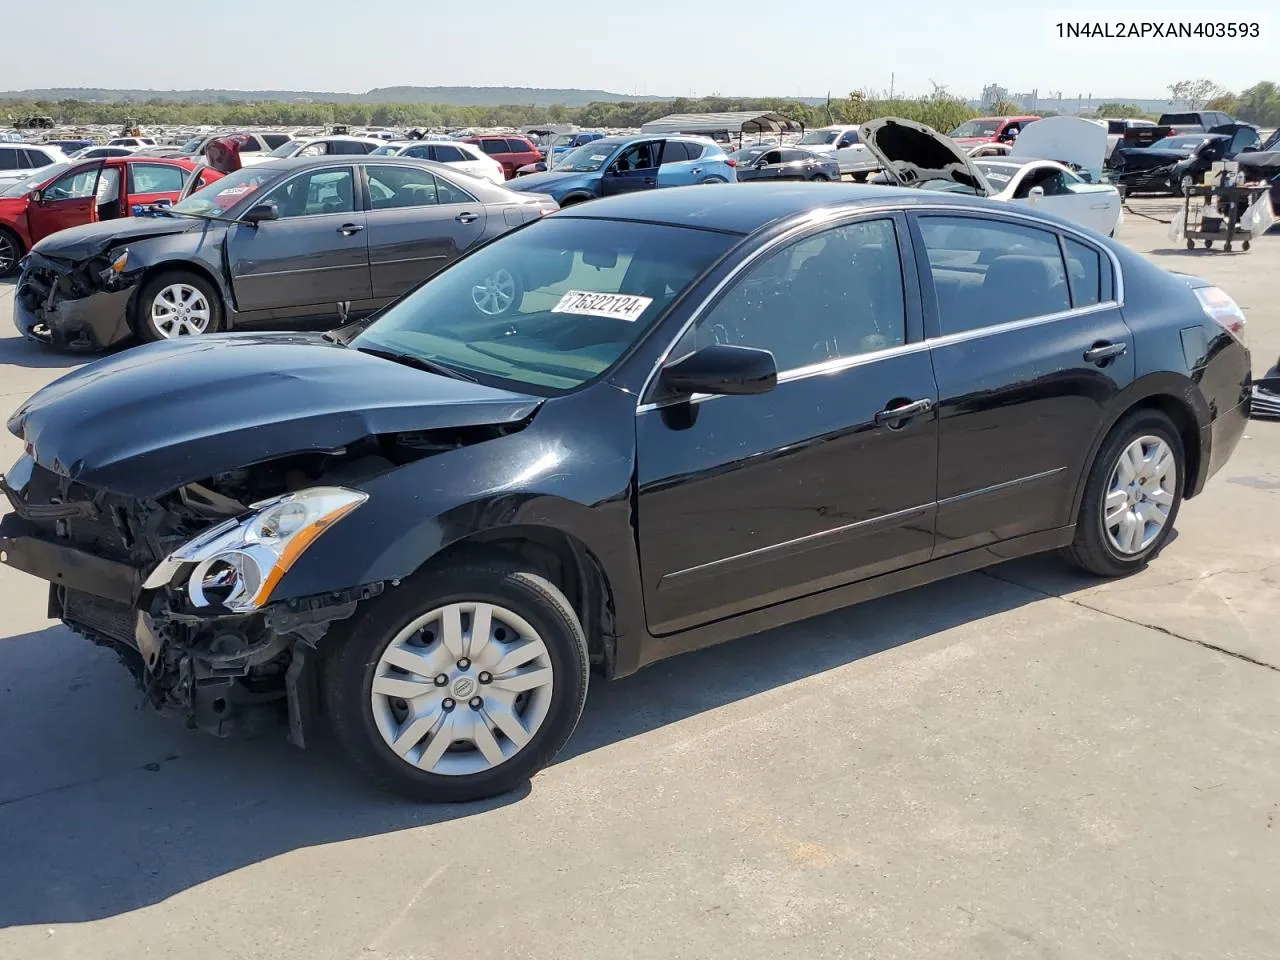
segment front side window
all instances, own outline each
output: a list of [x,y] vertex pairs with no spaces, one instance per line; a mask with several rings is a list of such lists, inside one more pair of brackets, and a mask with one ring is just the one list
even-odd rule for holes
[[317,141],[302,147],[297,152],[297,156],[302,157],[310,157],[326,155],[331,152],[329,143],[322,141]]
[[468,159],[457,147],[445,144],[434,145],[431,149],[432,159],[438,162],[450,163],[461,162]]
[[272,149],[270,156],[280,158],[292,157],[298,149],[302,145],[302,141],[296,140],[289,140]]
[[890,219],[876,219],[836,227],[789,244],[751,267],[695,326],[693,349],[717,343],[770,350],[780,372],[902,345],[907,340],[903,280],[895,226]]
[[1056,234],[1044,230],[1006,222],[978,218],[927,216],[918,221],[932,276],[941,335],[966,332],[988,326],[1065,311],[1071,307],[1066,275]]
[[407,149],[400,155],[423,160],[431,159],[431,147],[427,145],[418,145]]
[[738,238],[710,231],[626,221],[547,219],[503,237],[453,265],[387,310],[350,345],[404,354],[450,366],[460,372],[548,396],[576,388],[606,371],[664,312],[668,305],[729,249]]
[[182,190],[185,179],[185,171],[179,167],[160,164],[129,164],[130,193],[155,193],[170,192],[177,193]]
[[275,202],[278,206],[280,219],[336,213],[354,212],[353,174],[350,168],[316,170],[295,177],[267,193],[261,202]]
[[615,163],[614,168],[620,173],[631,171],[652,169],[657,166],[656,150],[657,144],[650,142],[642,142],[634,145],[624,150]]
[[95,196],[99,170],[97,165],[68,173],[57,179],[43,190],[43,199],[53,201],[83,199]]

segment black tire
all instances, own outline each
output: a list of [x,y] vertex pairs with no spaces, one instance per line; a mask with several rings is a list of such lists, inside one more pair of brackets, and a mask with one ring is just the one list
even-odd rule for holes
[[223,308],[221,297],[215,286],[203,276],[192,271],[176,269],[159,273],[145,284],[139,294],[134,309],[134,331],[142,342],[151,342],[167,339],[154,323],[152,317],[152,305],[156,297],[167,287],[177,284],[182,284],[195,288],[208,301],[210,314],[208,326],[203,333],[215,333],[222,328]]
[[869,172],[856,172],[851,175],[853,181],[857,183],[864,183],[868,180]]
[[[1101,577],[1119,577],[1141,570],[1158,555],[1173,534],[1186,483],[1186,455],[1179,432],[1167,415],[1155,409],[1141,409],[1129,413],[1116,424],[1099,449],[1087,476],[1078,515],[1074,542],[1063,551],[1067,559],[1085,572]],[[1167,444],[1175,456],[1176,476],[1172,501],[1165,523],[1154,540],[1139,552],[1127,554],[1115,548],[1105,528],[1103,507],[1112,476],[1123,450],[1143,436],[1156,436]]]
[[25,252],[22,241],[18,235],[6,228],[0,227],[0,277],[5,277],[17,272],[18,264]]
[[829,182],[829,178],[825,175],[820,173],[819,174],[815,174],[809,178],[809,182],[820,183]]
[[559,205],[561,210],[580,203],[587,202],[590,198],[585,196],[578,195],[566,197]]
[[[563,593],[547,579],[497,554],[491,558],[477,557],[455,565],[426,571],[368,603],[331,637],[322,675],[324,704],[336,741],[357,770],[384,787],[417,800],[431,802],[461,802],[501,795],[519,787],[553,760],[574,731],[583,710],[588,686],[588,649],[582,625]],[[526,620],[542,637],[553,670],[554,684],[548,713],[525,747],[504,761],[481,772],[455,776],[423,771],[392,751],[377,728],[370,695],[379,658],[399,632],[419,616],[449,603],[469,601],[499,604]]]

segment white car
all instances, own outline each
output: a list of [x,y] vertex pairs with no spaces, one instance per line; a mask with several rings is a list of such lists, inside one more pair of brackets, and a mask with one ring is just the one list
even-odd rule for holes
[[449,164],[465,173],[502,185],[506,183],[502,165],[484,153],[479,147],[468,143],[449,141],[430,141],[410,140],[389,143],[373,151],[374,155],[401,156],[429,160]]
[[255,153],[240,156],[242,166],[263,162],[273,159],[330,155],[367,155],[385,145],[384,141],[369,137],[360,137],[345,135],[330,135],[326,136],[291,139],[267,154]]
[[67,162],[68,158],[60,148],[42,144],[33,144],[18,142],[0,142],[0,183],[10,183],[41,172],[57,163]]
[[137,148],[157,146],[154,138],[148,137],[130,137],[117,137],[108,141],[107,146],[116,146]]
[[965,148],[923,124],[897,118],[882,118],[861,127],[863,140],[880,161],[890,180],[900,185],[963,192],[1042,209],[1103,234],[1114,236],[1122,221],[1121,196],[1112,184],[1099,182],[1107,128],[1097,122],[1073,117],[1052,117],[1027,125],[1007,157],[972,159]]
[[846,125],[833,125],[807,131],[794,145],[819,153],[833,155],[843,175],[853,175],[855,179],[862,180],[870,173],[879,169],[879,163],[863,142],[858,127]]
[[136,153],[140,148],[130,146],[110,145],[96,146],[82,148],[71,155],[70,159],[76,160],[105,158],[106,157],[127,156]]

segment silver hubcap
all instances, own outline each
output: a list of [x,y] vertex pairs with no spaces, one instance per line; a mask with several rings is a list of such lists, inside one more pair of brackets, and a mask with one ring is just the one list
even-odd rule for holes
[[187,284],[176,283],[165,287],[156,296],[152,303],[151,318],[154,326],[162,337],[170,339],[186,335],[199,335],[208,331],[211,317],[211,309],[206,297],[196,288]]
[[377,662],[370,693],[373,714],[378,730],[389,748],[408,763],[431,773],[456,776],[483,772],[511,758],[526,745],[544,722],[550,707],[555,682],[546,645],[527,621],[503,607],[484,603],[457,603],[436,609],[414,620],[393,639]]
[[515,299],[515,281],[510,272],[505,269],[500,269],[481,283],[473,286],[472,293],[474,303],[479,311],[488,316],[497,316],[506,312],[512,305]]
[[1174,502],[1178,481],[1178,469],[1173,451],[1165,441],[1155,436],[1143,436],[1130,443],[1121,454],[1111,474],[1108,492],[1103,505],[1103,524],[1112,547],[1121,554],[1129,556],[1140,554],[1154,543],[1167,523]]

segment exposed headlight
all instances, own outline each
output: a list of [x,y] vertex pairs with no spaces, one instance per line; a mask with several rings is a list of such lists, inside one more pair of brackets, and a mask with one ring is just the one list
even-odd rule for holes
[[185,583],[192,605],[202,607],[219,604],[234,612],[250,612],[264,605],[283,576],[312,543],[330,527],[369,499],[367,493],[338,487],[314,487],[254,504],[249,515],[217,525],[170,554],[144,582],[145,589],[154,589],[169,583],[181,567],[195,564]]

